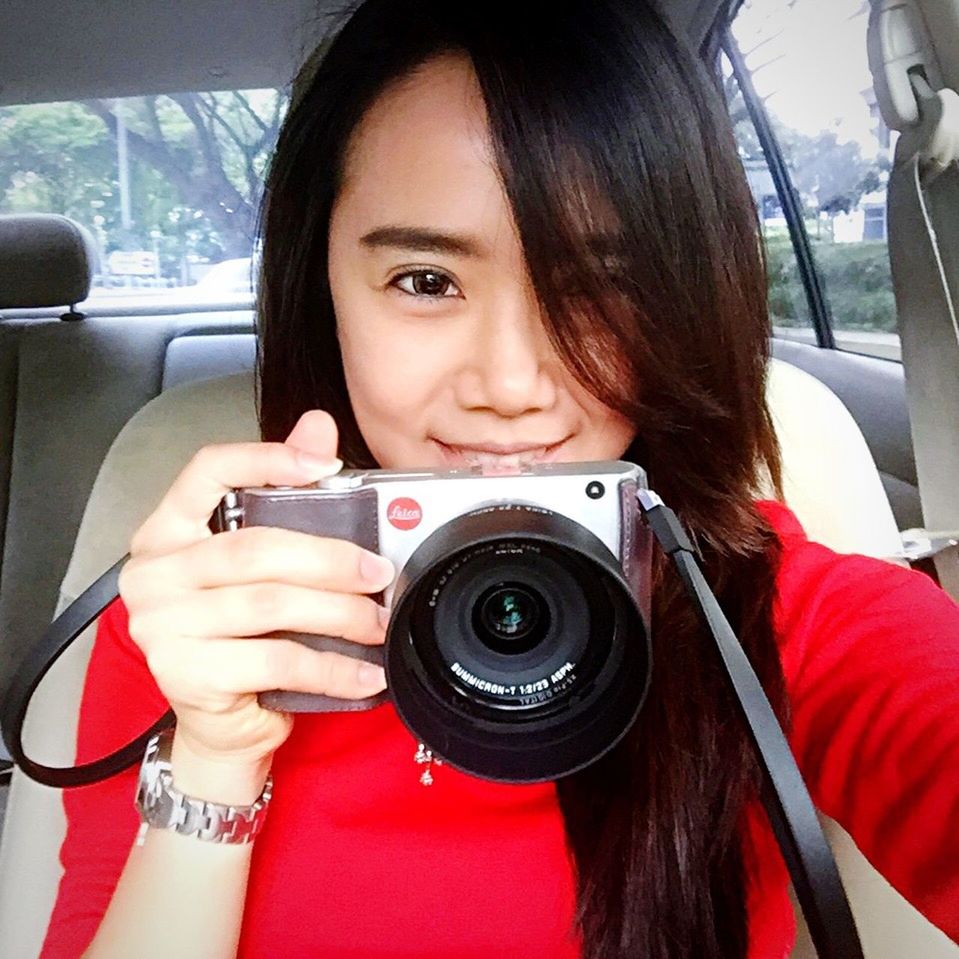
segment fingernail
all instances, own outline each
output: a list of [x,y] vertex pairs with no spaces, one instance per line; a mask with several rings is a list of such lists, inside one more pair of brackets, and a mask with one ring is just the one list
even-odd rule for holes
[[337,474],[343,467],[343,462],[337,458],[324,459],[303,451],[297,450],[296,459],[299,466],[311,476],[321,477]]
[[385,629],[388,627],[391,616],[391,611],[388,607],[378,606],[377,613],[380,625]]
[[359,684],[364,687],[381,690],[386,688],[385,672],[382,666],[365,662],[359,665],[357,672]]
[[364,551],[360,560],[360,571],[363,578],[373,585],[385,586],[392,582],[394,574],[394,566],[388,559],[377,554]]

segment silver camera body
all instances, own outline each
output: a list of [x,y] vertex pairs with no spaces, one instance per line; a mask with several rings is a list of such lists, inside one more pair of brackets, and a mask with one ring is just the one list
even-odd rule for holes
[[[535,465],[499,474],[476,467],[445,471],[346,470],[305,487],[250,487],[229,492],[221,505],[220,529],[229,530],[252,525],[271,525],[351,540],[390,559],[399,574],[417,547],[440,527],[458,517],[481,508],[536,508],[561,514],[592,531],[623,566],[628,580],[635,585],[648,622],[649,602],[647,575],[653,538],[638,522],[637,490],[647,488],[645,472],[639,467],[622,461]],[[384,591],[384,603],[391,603],[397,580]],[[341,535],[341,529],[356,535]]]
[[[280,690],[260,694],[263,706],[293,712],[370,708],[390,698],[413,733],[450,764],[485,778],[518,783],[555,778],[598,758],[625,734],[640,706],[649,680],[650,569],[654,538],[641,519],[636,492],[647,487],[644,470],[624,461],[532,465],[504,471],[476,467],[445,471],[347,470],[306,487],[262,487],[233,490],[225,497],[215,518],[216,529],[234,530],[244,526],[274,526],[349,540],[391,559],[398,573],[381,598],[392,610],[384,648],[305,634],[281,634],[317,649],[332,649],[386,665],[389,688],[379,696],[357,702]],[[617,695],[616,720],[588,747],[564,749],[579,733],[568,726],[575,708],[626,681],[615,673],[618,665],[630,672],[632,688]],[[535,754],[550,746],[559,763],[534,762]],[[515,751],[517,731],[525,732],[528,750]],[[627,619],[635,636],[632,647],[623,634]],[[592,713],[602,713],[605,704],[594,702]]]

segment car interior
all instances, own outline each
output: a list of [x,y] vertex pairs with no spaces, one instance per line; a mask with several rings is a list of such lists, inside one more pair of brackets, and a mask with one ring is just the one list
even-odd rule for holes
[[[933,183],[924,166],[888,169],[888,219],[883,220],[900,331],[873,351],[842,327],[840,303],[822,277],[807,223],[789,218],[800,191],[748,75],[736,18],[793,5],[766,0],[676,0],[663,4],[677,32],[683,33],[715,72],[736,83],[760,145],[775,213],[787,221],[780,231],[803,302],[804,326],[785,325],[774,335],[767,393],[784,457],[785,499],[811,538],[841,552],[860,553],[922,568],[957,597],[959,508],[959,336],[951,299],[959,294],[959,201],[955,157],[918,146],[935,118],[959,143],[959,116],[953,100],[959,87],[959,0],[877,0],[851,3],[872,73],[871,102],[878,127],[895,130],[942,173]],[[128,550],[130,538],[195,451],[207,444],[258,439],[254,387],[256,334],[252,295],[230,289],[218,300],[127,296],[96,300],[90,292],[104,272],[105,246],[94,221],[0,204],[0,690],[48,623]],[[55,0],[6,0],[0,33],[0,158],[6,108],[196,91],[288,89],[301,61],[332,27],[328,0],[180,0],[162,5],[130,0],[78,5]],[[37,784],[14,766],[0,786],[0,952],[13,959],[38,956],[62,873],[58,855],[65,831],[61,791]],[[869,959],[959,957],[959,947],[928,922],[874,870],[839,824],[823,816]],[[78,705],[94,633],[92,625],[44,679],[27,713],[23,742],[46,761],[67,765],[74,761]],[[854,222],[856,208],[816,215],[816,228]],[[801,932],[793,957],[815,956],[797,906]],[[749,61],[758,84],[762,50]],[[0,203],[7,188],[0,169]]]

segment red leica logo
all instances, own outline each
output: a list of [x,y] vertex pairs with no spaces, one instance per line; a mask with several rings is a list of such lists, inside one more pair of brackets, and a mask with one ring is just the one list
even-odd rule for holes
[[402,497],[392,501],[387,508],[387,520],[396,528],[403,530],[409,530],[415,528],[420,522],[422,518],[422,510],[420,506],[414,499]]

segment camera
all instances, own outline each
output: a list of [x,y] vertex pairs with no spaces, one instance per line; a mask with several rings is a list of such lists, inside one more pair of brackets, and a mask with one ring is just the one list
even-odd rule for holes
[[390,699],[407,728],[439,758],[461,771],[494,781],[529,783],[557,779],[593,763],[621,740],[638,716],[650,682],[651,656],[649,633],[652,534],[641,520],[636,491],[646,488],[645,472],[631,463],[611,462],[540,464],[493,472],[481,466],[445,471],[346,470],[306,487],[263,487],[232,490],[221,503],[212,528],[231,531],[244,526],[274,526],[349,540],[391,559],[398,573],[381,597],[392,609],[384,647],[371,647],[332,637],[275,633],[320,649],[333,649],[385,665],[388,690],[370,700],[354,702],[280,690],[260,694],[263,706],[294,712],[362,708]]

